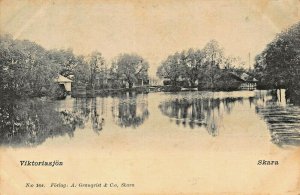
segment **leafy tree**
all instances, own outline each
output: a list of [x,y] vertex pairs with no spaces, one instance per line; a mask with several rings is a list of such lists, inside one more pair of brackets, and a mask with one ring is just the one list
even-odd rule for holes
[[94,52],[90,55],[86,57],[82,56],[76,56],[71,49],[66,50],[60,49],[46,50],[36,43],[25,40],[16,40],[10,35],[0,35],[0,93],[8,96],[21,97],[27,97],[38,96],[47,94],[56,97],[57,95],[57,85],[54,80],[60,74],[64,76],[75,75],[75,83],[79,85],[88,83],[94,88],[96,75],[103,77],[102,73],[106,71],[104,59],[100,52]]
[[47,52],[48,54],[49,59],[54,63],[60,66],[60,74],[64,76],[68,76],[73,73],[74,68],[78,62],[77,60],[78,60],[76,56],[74,54],[72,50],[72,49],[65,50],[61,49],[60,50],[54,49]]
[[172,84],[176,86],[178,83],[178,81],[184,74],[185,69],[183,64],[181,62],[182,59],[179,58],[181,57],[180,53],[176,52],[174,55],[170,55],[166,60],[162,62],[161,66],[158,68],[157,73],[158,77],[162,78],[166,78],[170,79]]
[[140,79],[144,80],[148,80],[148,71],[149,65],[147,61],[145,60],[140,56],[136,54],[121,54],[114,60],[112,64],[111,71],[114,75],[128,83],[129,88],[132,88],[134,83],[138,81]]
[[81,84],[85,84],[89,82],[91,77],[91,73],[90,68],[84,56],[81,55],[77,57],[77,61],[72,71],[74,74],[74,80],[75,84],[79,85]]
[[96,51],[95,51],[89,56],[88,57],[88,64],[90,71],[90,82],[89,82],[91,87],[94,88],[95,84],[96,74],[99,73],[104,72],[105,70],[105,61],[101,53]]
[[35,43],[26,40],[22,41],[18,40],[14,40],[11,36],[7,35],[1,35],[0,50],[0,60],[1,66],[0,70],[1,78],[0,87],[3,94],[15,97],[20,97],[37,96],[41,95],[43,87],[47,91],[52,87],[54,78],[58,76],[59,67],[49,59],[47,55],[47,51],[43,48]]
[[202,67],[204,63],[203,63],[205,59],[204,53],[200,50],[189,49],[186,53],[185,51],[181,52],[183,66],[185,67],[183,72],[184,74],[184,78],[189,81],[189,85],[192,87],[197,86],[196,83],[196,82],[199,78],[204,76],[202,71],[203,67]]
[[[191,49],[170,55],[165,61],[163,61],[157,71],[157,76],[163,79],[167,78],[171,80],[171,85],[187,85],[183,82],[188,80],[188,85],[191,87],[197,86],[205,88],[214,88],[214,82],[220,77],[220,73],[221,67],[229,67],[233,60],[229,58],[225,58],[223,53],[223,49],[219,45],[217,41],[213,40],[208,43],[205,46],[202,50],[198,49],[197,50]],[[182,80],[181,83],[177,81]]]
[[241,58],[240,57],[228,56],[229,57],[225,57],[223,63],[224,65],[224,69],[231,70],[237,71],[235,70],[239,69],[240,69],[240,68],[245,66],[245,62],[241,60]]
[[279,88],[283,87],[296,90],[300,88],[300,52],[299,48],[300,44],[300,21],[298,23],[277,35],[272,42],[268,44],[264,51],[256,57],[255,67],[255,71],[257,76],[260,80],[260,82],[265,83],[270,87],[275,88]]
[[205,77],[201,79],[207,82],[205,83],[211,83],[207,86],[209,86],[209,88],[213,89],[215,84],[214,81],[221,77],[220,76],[219,73],[220,67],[224,66],[224,62],[225,58],[224,55],[223,50],[219,45],[217,41],[213,40],[212,40],[208,43],[207,43],[203,49],[203,51],[205,58],[204,66],[205,76]]

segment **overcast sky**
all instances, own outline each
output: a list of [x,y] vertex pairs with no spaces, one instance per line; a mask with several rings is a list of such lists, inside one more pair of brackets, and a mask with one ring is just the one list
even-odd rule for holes
[[100,51],[108,61],[119,53],[134,52],[144,57],[150,64],[150,74],[154,75],[160,62],[174,52],[190,48],[201,48],[211,39],[216,39],[225,50],[225,54],[239,56],[248,63],[248,54],[251,53],[251,64],[256,54],[264,49],[265,45],[273,39],[278,32],[300,20],[300,0],[227,0],[222,1],[212,0],[199,0],[195,1],[181,0],[165,1],[159,0],[137,1],[133,0],[115,1],[91,1],[87,0],[83,1],[44,1],[35,0],[27,1],[1,0],[0,5],[0,27],[1,33],[11,33],[15,38],[33,40],[47,49],[58,48],[72,48],[76,54],[87,54],[95,50]]

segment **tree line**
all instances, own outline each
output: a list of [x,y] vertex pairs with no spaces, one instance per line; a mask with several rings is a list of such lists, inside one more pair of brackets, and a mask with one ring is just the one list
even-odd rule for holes
[[277,35],[266,47],[260,54],[256,56],[255,63],[255,73],[261,84],[265,88],[273,88],[277,89],[281,88],[285,88],[292,92],[297,92],[298,90],[298,95],[300,95],[299,91],[300,89],[300,21],[294,25],[288,28]]
[[[86,56],[80,55],[75,55],[71,49],[59,49],[46,50],[41,46],[31,41],[14,39],[10,34],[1,35],[0,36],[0,93],[12,97],[33,97],[45,95],[53,96],[56,91],[57,85],[54,81],[59,75],[67,76],[74,75],[74,85],[83,85],[92,88],[106,88],[111,87],[115,88],[127,87],[131,88],[135,82],[141,79],[148,80],[148,71],[149,65],[147,61],[137,54],[121,54],[113,59],[111,64],[108,63],[100,52],[96,51]],[[96,82],[97,78],[105,78],[111,81],[110,86],[102,82],[100,87]]]
[[157,76],[161,78],[166,80],[165,84],[175,87],[174,89],[181,87],[197,87],[201,89],[210,89],[229,90],[232,88],[236,88],[234,81],[229,79],[228,74],[232,72],[246,72],[246,69],[241,68],[245,63],[239,58],[231,56],[224,56],[224,50],[217,41],[212,40],[206,44],[203,49],[195,49],[191,48],[187,50],[181,51],[168,56],[161,64],[158,68],[157,72]]
[[[0,93],[12,97],[31,97],[45,95],[54,95],[56,85],[54,80],[60,74],[64,76],[74,75],[74,85],[83,85],[92,89],[115,88],[122,88],[126,87],[131,88],[139,81],[145,82],[149,79],[148,74],[149,63],[142,57],[136,54],[121,54],[115,57],[109,64],[100,52],[96,51],[86,56],[80,55],[75,55],[71,49],[57,49],[47,50],[35,43],[27,40],[18,40],[7,34],[4,35],[0,34]],[[241,59],[234,57],[224,55],[224,51],[217,41],[213,40],[209,42],[201,49],[189,49],[169,55],[160,65],[157,70],[157,76],[165,81],[165,84],[179,88],[182,87],[197,87],[198,89],[223,90],[230,90],[235,89],[238,84],[228,76],[231,72],[239,73],[246,72],[255,76],[259,81],[260,87],[271,88],[286,88],[291,91],[299,93],[300,85],[300,22],[294,25],[278,34],[255,59],[254,70],[250,72],[242,67],[246,64]],[[95,82],[100,79],[110,80],[110,85],[106,82]]]

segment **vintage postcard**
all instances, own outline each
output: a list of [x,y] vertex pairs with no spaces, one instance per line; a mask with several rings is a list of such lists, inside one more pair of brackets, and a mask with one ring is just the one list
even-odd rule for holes
[[300,0],[0,0],[0,195],[81,194],[151,194],[155,195],[192,194],[300,194]]

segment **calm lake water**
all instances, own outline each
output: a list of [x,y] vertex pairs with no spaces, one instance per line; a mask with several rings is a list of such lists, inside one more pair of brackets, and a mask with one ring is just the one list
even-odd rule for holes
[[[265,91],[208,92],[183,92],[175,94],[169,93],[159,93],[141,94],[129,93],[114,97],[80,98],[74,98],[68,97],[64,100],[59,101],[37,100],[10,102],[3,102],[0,109],[1,125],[0,145],[17,147],[28,146],[38,146],[46,141],[50,143],[59,137],[63,137],[66,142],[75,142],[72,138],[87,139],[91,136],[100,136],[106,131],[122,131],[122,134],[136,132],[151,131],[159,136],[160,131],[181,131],[186,134],[198,132],[195,136],[210,136],[216,139],[221,136],[233,136],[239,139],[245,136],[265,137],[265,142],[271,142],[280,147],[300,145],[300,105],[295,105],[285,99],[284,90],[275,92]],[[254,124],[265,124],[260,126],[250,135],[248,131]],[[242,129],[235,129],[238,123]]]
[[[177,94],[168,93],[126,94],[117,97],[75,98],[68,97],[61,101],[34,100],[18,102],[1,102],[0,172],[2,185],[9,186],[11,190],[22,191],[26,194],[154,194],[160,193],[175,194],[182,192],[189,194],[203,193],[240,194],[298,194],[300,190],[300,165],[299,161],[300,151],[299,143],[300,135],[300,107],[285,99],[284,92],[275,94],[268,91],[239,91],[235,92],[184,92]],[[120,183],[134,184],[135,188],[101,188],[97,189],[73,188],[24,188],[26,182],[39,182],[47,185],[51,182],[60,182],[70,185],[74,183]],[[20,160],[50,161],[57,160],[64,162],[64,166],[51,168],[43,167],[20,167]],[[279,161],[279,166],[258,166],[258,160]]]

